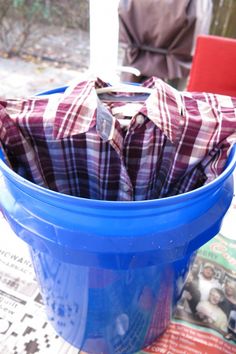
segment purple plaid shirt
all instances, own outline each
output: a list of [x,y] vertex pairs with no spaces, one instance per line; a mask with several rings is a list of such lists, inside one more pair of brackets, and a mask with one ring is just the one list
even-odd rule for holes
[[[13,169],[18,173],[37,184],[62,193],[93,199],[130,201],[160,198],[174,195],[192,190],[212,180],[222,172],[230,148],[236,141],[236,98],[212,94],[179,92],[159,79],[151,78],[142,85],[153,89],[151,95],[136,93],[109,93],[98,95],[95,89],[108,86],[99,79],[81,82],[67,89],[64,94],[41,96],[25,99],[0,101],[0,141]],[[120,118],[129,120],[129,125],[125,127],[120,124]],[[133,112],[131,118],[126,116],[131,107]]]

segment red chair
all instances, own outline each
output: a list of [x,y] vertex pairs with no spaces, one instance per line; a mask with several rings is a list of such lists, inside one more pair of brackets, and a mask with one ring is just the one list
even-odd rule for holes
[[187,91],[204,92],[216,93],[225,95],[236,96],[236,39],[221,37],[210,35],[202,35],[198,36],[194,55],[189,77],[189,81],[187,85]]

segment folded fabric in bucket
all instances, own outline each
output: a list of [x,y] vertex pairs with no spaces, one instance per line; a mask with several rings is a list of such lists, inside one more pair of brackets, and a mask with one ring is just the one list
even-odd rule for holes
[[[39,96],[23,99],[0,100],[0,141],[8,160],[16,172],[35,183],[58,192],[91,199],[130,201],[161,198],[186,192],[197,188],[215,179],[223,170],[230,148],[236,141],[236,98],[206,93],[195,93],[179,92],[159,79],[151,78],[142,85],[152,89],[151,94],[130,92],[111,92],[99,95],[96,90],[110,85],[98,78],[77,83],[61,94]],[[128,125],[122,126],[120,118],[129,120]],[[129,109],[133,114],[128,114]]]

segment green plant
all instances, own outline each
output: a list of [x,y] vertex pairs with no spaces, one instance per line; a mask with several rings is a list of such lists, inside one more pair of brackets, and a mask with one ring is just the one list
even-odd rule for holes
[[48,7],[45,0],[40,0],[33,1],[27,0],[0,0],[0,32],[1,50],[10,55],[18,55],[24,49],[25,45],[30,39],[34,34],[34,38],[37,32],[36,27],[36,23],[41,20],[50,18],[49,17]]
[[20,55],[25,48],[31,46],[32,41],[36,42],[39,35],[38,25],[40,24],[53,25],[63,27],[79,28],[84,30],[88,30],[89,24],[89,0],[67,0],[66,2],[63,0],[0,0],[0,52],[5,52],[8,56],[15,55]]

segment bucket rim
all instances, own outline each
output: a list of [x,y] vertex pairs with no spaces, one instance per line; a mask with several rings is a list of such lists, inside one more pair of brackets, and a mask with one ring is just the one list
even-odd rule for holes
[[222,173],[212,181],[205,185],[191,191],[176,195],[162,198],[137,201],[117,201],[93,199],[70,195],[51,190],[36,184],[26,179],[18,174],[7,165],[5,161],[3,161],[3,154],[0,152],[0,176],[2,178],[1,173],[9,179],[19,188],[19,186],[23,187],[25,193],[26,193],[25,188],[30,191],[34,192],[34,197],[39,196],[44,196],[54,204],[51,200],[58,200],[66,202],[79,202],[86,203],[86,205],[106,207],[112,206],[121,207],[128,206],[126,207],[137,206],[151,206],[174,204],[188,199],[192,199],[204,196],[206,192],[215,191],[222,186],[225,181],[233,172],[236,166],[236,144],[234,144],[230,151],[226,166]]

